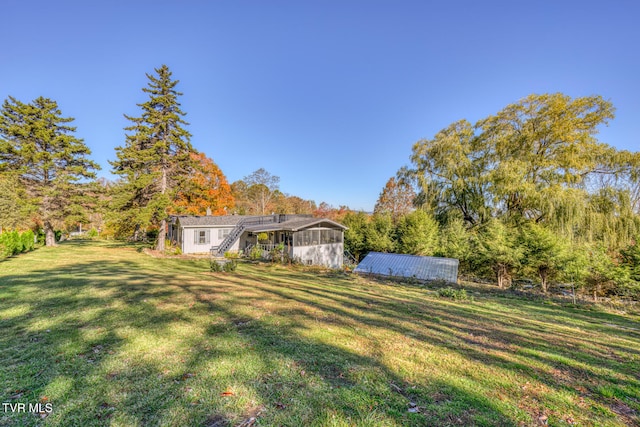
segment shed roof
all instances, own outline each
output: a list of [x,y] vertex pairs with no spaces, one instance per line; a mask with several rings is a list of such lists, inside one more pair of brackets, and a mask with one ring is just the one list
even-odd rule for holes
[[358,265],[353,272],[362,273],[367,273],[386,276],[414,278],[427,281],[440,279],[449,282],[457,283],[457,278],[459,261],[457,259],[447,258],[384,253],[374,252],[370,252]]

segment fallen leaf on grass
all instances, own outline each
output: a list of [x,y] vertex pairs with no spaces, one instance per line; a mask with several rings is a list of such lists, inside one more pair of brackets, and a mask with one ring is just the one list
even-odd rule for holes
[[235,395],[232,391],[228,390],[223,391],[225,392],[220,393],[220,396],[226,397],[230,396],[234,396]]
[[191,378],[195,376],[195,374],[191,373],[187,373],[183,374],[181,378],[182,378],[183,381],[189,378]]
[[276,408],[281,410],[286,409],[286,405],[284,405],[284,404],[280,402],[276,402],[275,404]]

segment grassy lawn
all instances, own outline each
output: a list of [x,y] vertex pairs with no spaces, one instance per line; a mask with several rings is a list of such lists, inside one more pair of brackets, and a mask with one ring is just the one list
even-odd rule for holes
[[241,264],[235,273],[209,273],[207,260],[157,259],[129,247],[113,243],[75,241],[0,261],[0,403],[50,403],[54,411],[44,418],[35,414],[0,412],[0,426],[281,426],[418,426],[475,425],[494,426],[543,425],[619,426],[640,424],[640,317],[634,315],[571,307],[486,292],[474,287],[474,301],[452,301],[425,287],[377,281],[335,272],[311,271],[268,265]]

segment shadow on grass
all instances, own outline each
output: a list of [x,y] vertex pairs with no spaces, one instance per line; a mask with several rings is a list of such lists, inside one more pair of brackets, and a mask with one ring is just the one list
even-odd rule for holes
[[[567,363],[563,358],[585,364],[584,374],[602,382],[610,378],[607,369],[625,371],[616,384],[626,390],[638,385],[630,379],[630,362],[597,361],[604,343],[593,337],[594,349],[582,349],[572,358],[572,349],[564,350],[546,342],[539,329],[549,320],[530,322],[526,318],[514,329],[518,317],[472,304],[435,303],[419,298],[420,289],[397,288],[373,285],[364,288],[349,278],[251,266],[235,275],[210,275],[207,262],[155,259],[115,244],[71,241],[59,247],[70,260],[62,266],[48,267],[46,257],[26,274],[0,274],[0,326],[0,348],[6,365],[0,369],[0,401],[33,403],[46,396],[54,406],[54,413],[47,418],[47,425],[201,425],[218,427],[238,424],[259,414],[261,425],[512,425],[535,422],[535,413],[498,401],[484,392],[492,386],[468,371],[468,378],[455,379],[419,372],[405,372],[392,364],[391,338],[408,337],[407,349],[416,343],[425,343],[495,369],[516,371],[523,380],[543,378],[544,383],[557,388],[567,385],[550,375],[550,369]],[[339,327],[342,334],[367,328],[363,351],[323,330]],[[39,425],[40,419],[30,414],[10,414],[0,425]],[[572,345],[581,343],[570,331],[559,329],[560,340]],[[537,351],[514,358],[508,354],[515,347]],[[632,337],[621,336],[630,342],[617,344],[620,352],[634,344]],[[55,250],[41,256],[55,256]]]

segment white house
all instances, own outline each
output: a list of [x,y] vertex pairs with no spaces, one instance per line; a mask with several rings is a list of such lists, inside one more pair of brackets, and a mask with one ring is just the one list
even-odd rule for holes
[[[169,229],[169,238],[179,246],[183,253],[209,253],[212,249],[219,254],[229,251],[246,251],[257,245],[268,251],[281,243],[292,258],[309,265],[322,265],[333,268],[340,268],[343,263],[344,246],[343,241],[345,226],[329,219],[315,218],[308,215],[281,215],[255,216],[232,215],[228,216],[173,216]],[[264,232],[268,237],[267,241],[258,242],[258,236]]]

